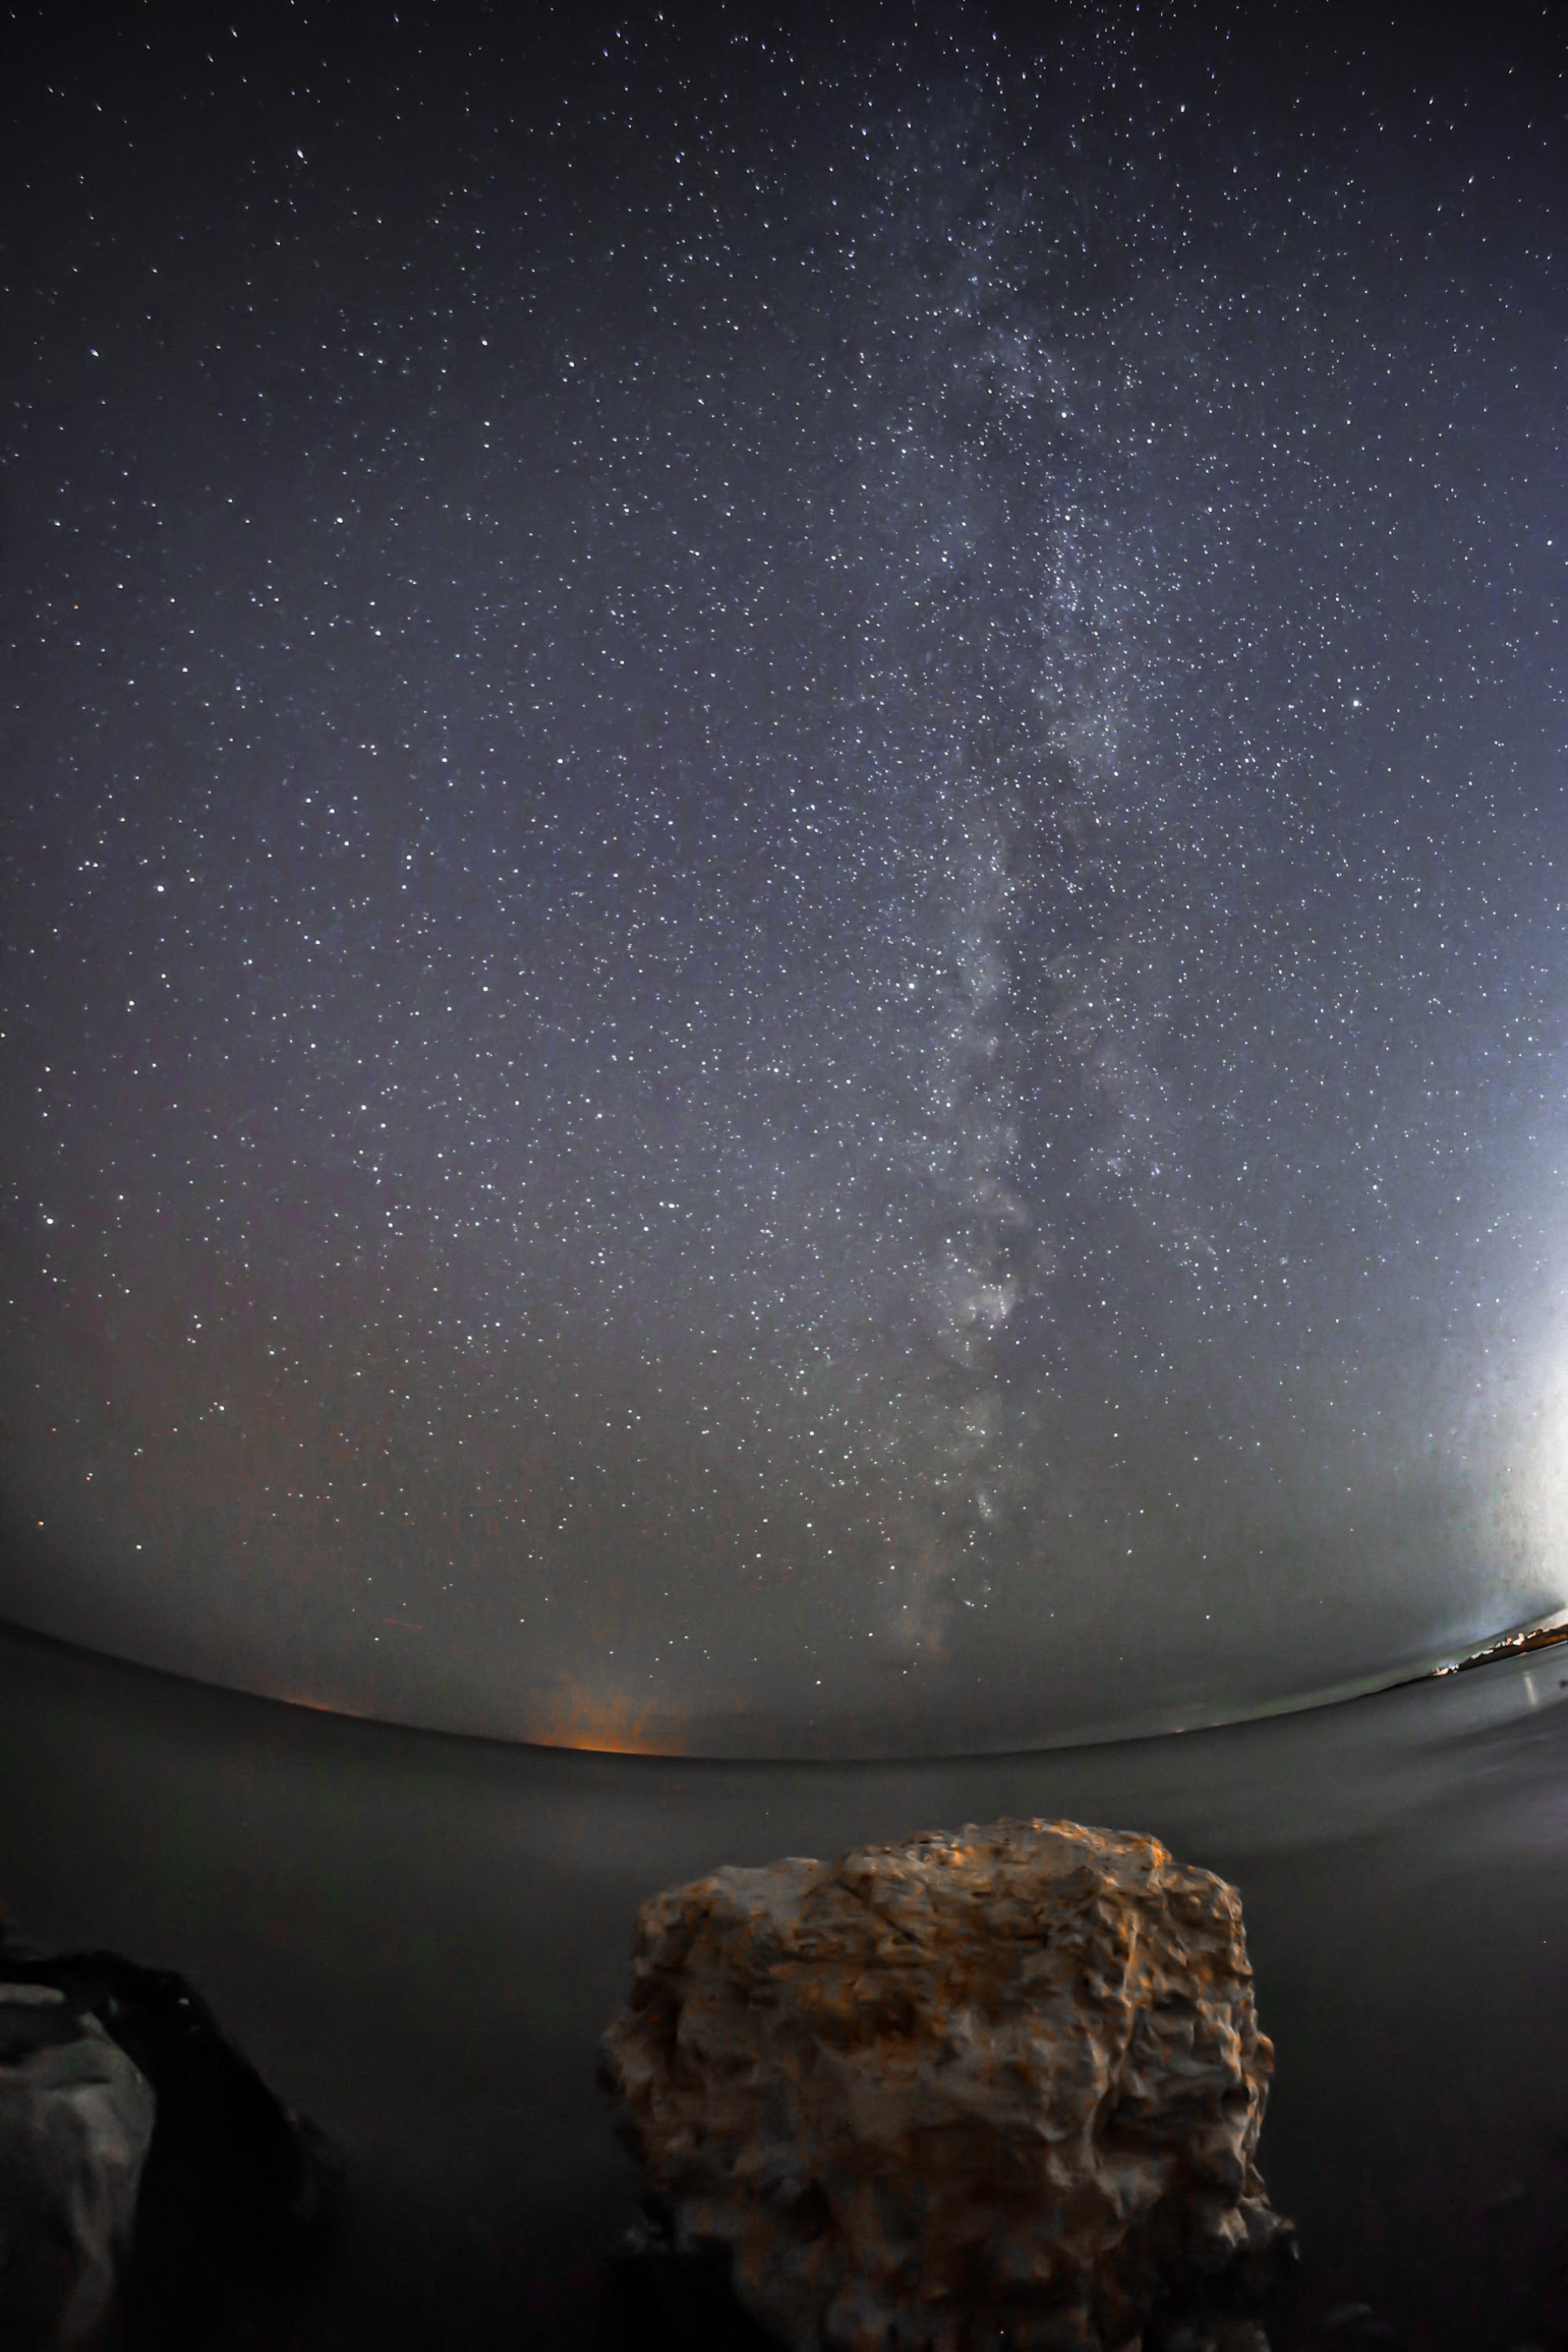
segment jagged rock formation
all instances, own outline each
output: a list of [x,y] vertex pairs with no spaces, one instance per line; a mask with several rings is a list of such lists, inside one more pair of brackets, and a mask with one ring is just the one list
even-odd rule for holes
[[1004,1822],[848,1852],[831,1864],[795,1856],[762,1868],[730,1867],[649,1899],[637,1916],[630,2005],[603,2038],[599,2076],[681,2256],[727,2247],[737,2298],[794,2352],[1132,2352],[1141,2346],[1261,2343],[1243,2315],[1273,2288],[1294,2258],[1291,2228],[1270,2209],[1254,2160],[1274,2053],[1257,2026],[1238,1894],[1213,1874],[1179,1865],[1154,1838],[1042,1822]]

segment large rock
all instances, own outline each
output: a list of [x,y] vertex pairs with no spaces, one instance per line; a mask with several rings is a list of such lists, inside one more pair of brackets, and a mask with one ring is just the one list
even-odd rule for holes
[[727,2248],[735,2295],[795,2352],[966,2352],[1004,2344],[1020,2352],[1126,2352],[1142,2346],[1261,2343],[1242,2315],[1276,2286],[1294,2258],[1290,2227],[1270,2210],[1255,2162],[1273,2050],[1258,2030],[1237,1892],[1213,1874],[1179,1865],[1154,1838],[1057,1822],[1005,1821],[847,1853],[831,1864],[795,1857],[761,1868],[731,1867],[650,1898],[637,1916],[629,2007],[603,2038],[599,2080],[616,2101],[617,2128],[643,2168],[678,2257]]

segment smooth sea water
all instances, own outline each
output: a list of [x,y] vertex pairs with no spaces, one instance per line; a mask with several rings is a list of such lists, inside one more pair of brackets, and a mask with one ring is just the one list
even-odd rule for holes
[[[1273,2203],[1298,2222],[1303,2260],[1296,2307],[1269,2328],[1273,2352],[1336,2342],[1455,2352],[1561,2347],[1568,2328],[1568,2266],[1561,2220],[1568,2170],[1568,1660],[1552,1648],[1331,1707],[1208,1731],[1052,1753],[847,1765],[697,1761],[531,1749],[353,1720],[201,1686],[15,1633],[0,1637],[0,1902],[15,1927],[56,1949],[104,1946],[188,1974],[276,2090],[324,2127],[346,2160],[346,2215],[322,2278],[253,2341],[310,2352],[647,2352],[652,2337],[613,2300],[605,2262],[635,2211],[636,2181],[592,2078],[596,2038],[626,1999],[632,1921],[646,1895],[730,1863],[752,1864],[1014,1814],[1148,1831],[1240,1887],[1261,2020],[1278,2060],[1259,2158]],[[702,2345],[740,2347],[743,2334],[714,2323]]]

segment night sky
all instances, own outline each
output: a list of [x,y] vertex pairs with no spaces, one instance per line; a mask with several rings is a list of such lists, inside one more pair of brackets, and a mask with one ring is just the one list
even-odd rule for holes
[[303,5],[89,10],[14,11],[5,129],[0,941],[0,1614],[138,1658],[316,1705],[576,1745],[806,1755],[984,1748],[1244,1712],[1457,1649],[1568,1600],[1568,120],[1555,10],[1489,10],[1459,36],[1421,13],[1134,7]]

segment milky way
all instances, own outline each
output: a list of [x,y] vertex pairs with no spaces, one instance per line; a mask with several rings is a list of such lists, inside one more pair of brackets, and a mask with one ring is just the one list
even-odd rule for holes
[[5,390],[6,667],[0,1610],[45,1630],[279,1696],[538,1740],[801,1756],[1005,1746],[1246,1712],[1419,1663],[1559,1604],[1568,1403],[1563,352],[1568,192],[1560,61],[1501,17],[1484,58],[1408,30],[1151,10],[605,11],[250,8],[192,32],[28,16],[15,87]]

